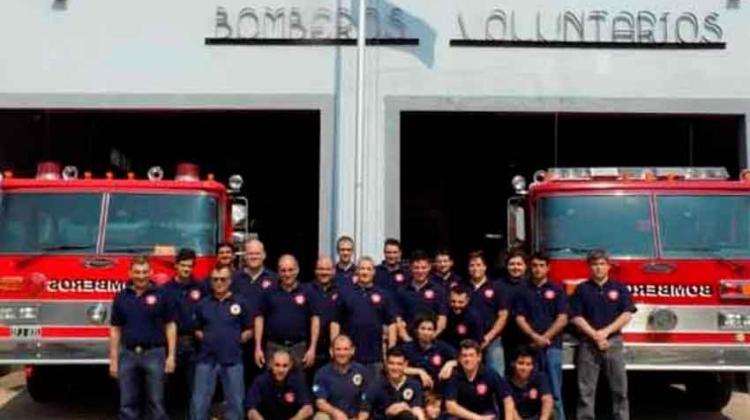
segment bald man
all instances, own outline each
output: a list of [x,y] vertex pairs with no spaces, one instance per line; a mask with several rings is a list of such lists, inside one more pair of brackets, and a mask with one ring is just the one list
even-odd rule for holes
[[244,247],[244,267],[234,273],[232,280],[231,289],[233,293],[241,295],[250,305],[258,305],[263,294],[273,288],[276,284],[278,278],[277,274],[265,267],[264,264],[266,257],[266,253],[264,245],[260,240],[252,239],[245,242]]
[[306,369],[310,368],[314,365],[320,329],[320,317],[312,296],[309,289],[301,287],[298,280],[299,266],[295,257],[287,254],[280,257],[278,264],[279,278],[279,284],[262,296],[259,314],[254,321],[256,342],[255,349],[255,361],[258,366],[264,366],[266,357],[280,350],[288,351],[292,356],[296,366]]
[[[243,297],[251,308],[259,308],[264,295],[276,285],[278,277],[276,273],[264,266],[266,258],[266,251],[262,241],[255,239],[249,239],[244,244],[243,267],[234,272],[232,277],[231,290],[234,295]],[[243,346],[244,379],[246,384],[251,383],[253,379],[260,372],[255,360],[255,336]]]
[[330,338],[328,332],[330,328],[330,324],[335,315],[337,301],[340,293],[334,280],[335,274],[335,266],[332,258],[325,256],[321,256],[316,260],[315,273],[315,281],[305,285],[309,290],[320,315],[320,330],[324,332],[319,337],[316,353],[316,368],[319,368],[328,362],[330,358]]

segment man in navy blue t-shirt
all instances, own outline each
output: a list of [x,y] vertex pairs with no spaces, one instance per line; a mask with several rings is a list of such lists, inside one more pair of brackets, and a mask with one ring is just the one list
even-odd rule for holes
[[516,418],[523,420],[551,420],[554,402],[553,397],[548,385],[548,381],[543,372],[539,372],[535,366],[536,353],[526,346],[520,346],[511,362],[511,372],[508,379],[509,388],[514,401]]
[[195,370],[195,379],[190,410],[194,419],[208,419],[210,405],[215,389],[217,376],[221,381],[226,401],[224,419],[243,419],[243,404],[242,399],[245,388],[243,374],[242,345],[252,337],[253,310],[240,295],[235,295],[230,291],[231,271],[229,267],[223,266],[212,271],[210,278],[212,293],[198,304],[195,311],[195,333],[201,345]]
[[293,361],[291,355],[285,350],[279,350],[269,357],[269,368],[259,375],[248,389],[245,401],[245,407],[248,420],[274,420],[307,419],[313,416],[313,408],[310,393],[301,372],[293,367]]
[[351,340],[348,336],[341,334],[334,339],[331,347],[332,361],[317,371],[313,383],[313,392],[317,409],[320,413],[328,416],[332,419],[352,419],[358,415],[364,392],[372,383],[369,370],[362,365],[353,361],[355,349]]
[[492,369],[481,366],[482,356],[479,344],[471,340],[464,340],[459,351],[459,366],[453,373],[445,388],[444,395],[446,403],[446,410],[448,414],[460,419],[503,419],[510,420],[515,409],[508,385],[497,372]]
[[550,386],[555,400],[555,420],[565,420],[561,390],[562,384],[562,344],[561,335],[568,319],[568,305],[566,295],[560,287],[550,282],[548,278],[549,266],[549,257],[541,253],[535,253],[531,258],[531,276],[525,287],[518,295],[516,302],[516,321],[520,329],[526,337],[526,343],[537,349],[539,360],[539,370],[544,372],[550,382]]
[[377,286],[373,283],[375,269],[373,261],[370,257],[363,257],[359,260],[357,273],[359,280],[357,285],[349,291],[343,291],[338,300],[336,316],[335,320],[331,323],[330,336],[335,338],[341,331],[351,337],[357,349],[355,356],[355,360],[369,368],[375,378],[382,373],[383,343],[384,332],[387,336],[387,344],[389,348],[394,347],[396,343],[396,319],[390,294]]
[[587,258],[591,275],[590,279],[578,285],[570,301],[571,320],[581,333],[581,338],[578,350],[577,368],[579,395],[577,414],[579,420],[595,419],[595,404],[597,384],[600,370],[604,370],[612,396],[613,412],[616,420],[629,420],[629,408],[627,390],[627,376],[625,368],[622,329],[629,323],[636,308],[632,301],[631,295],[625,285],[609,278],[610,266],[609,257],[604,250],[595,250],[590,252]]
[[264,366],[266,357],[282,349],[288,351],[292,356],[297,368],[309,368],[314,365],[317,346],[320,330],[320,320],[313,296],[308,287],[302,287],[298,280],[299,268],[297,260],[291,255],[283,255],[279,260],[278,266],[279,272],[279,284],[262,296],[258,315],[254,321],[256,343],[255,358],[258,366]]
[[[118,417],[122,420],[135,420],[147,417],[153,419],[161,420],[167,418],[164,406],[164,386],[165,373],[172,373],[175,368],[175,360],[177,328],[175,323],[176,313],[173,302],[163,290],[156,287],[151,280],[151,267],[146,257],[135,257],[131,263],[129,271],[130,279],[125,288],[115,296],[112,306],[109,352],[109,371],[111,376],[118,379],[120,395],[120,404]],[[145,406],[148,412],[140,413],[141,406]],[[146,402],[140,400],[142,394]]]
[[388,351],[385,360],[385,376],[368,388],[364,396],[359,419],[364,420],[370,418],[378,420],[393,419],[424,419],[423,402],[423,391],[419,381],[406,375],[407,358],[397,347]]

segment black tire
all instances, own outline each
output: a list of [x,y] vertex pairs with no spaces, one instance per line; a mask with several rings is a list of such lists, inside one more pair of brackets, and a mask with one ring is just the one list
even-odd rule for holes
[[722,410],[729,402],[731,398],[733,389],[733,376],[730,374],[722,374],[710,373],[695,373],[686,384],[688,400],[695,404],[696,408],[703,410],[718,412]]
[[32,374],[26,378],[26,387],[29,394],[34,401],[38,403],[46,403],[54,401],[59,392],[57,387],[54,373],[50,367],[37,365],[33,367]]

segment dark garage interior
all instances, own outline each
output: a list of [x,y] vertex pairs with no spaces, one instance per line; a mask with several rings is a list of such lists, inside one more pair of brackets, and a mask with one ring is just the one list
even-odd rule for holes
[[742,117],[729,115],[639,115],[526,113],[456,112],[403,112],[401,118],[401,230],[406,250],[419,248],[432,252],[444,246],[455,252],[459,269],[464,267],[464,257],[469,250],[484,249],[490,256],[497,256],[506,245],[506,201],[513,193],[510,183],[512,176],[520,174],[530,180],[534,171],[551,167],[582,166],[725,166],[735,180],[738,175],[743,153],[740,148],[744,124]]
[[0,110],[0,169],[14,171],[16,176],[33,177],[37,161],[54,160],[66,165],[76,165],[80,171],[89,170],[98,178],[110,169],[118,177],[124,177],[129,169],[142,179],[152,165],[164,168],[167,178],[172,177],[177,162],[194,162],[201,166],[203,178],[211,171],[221,183],[234,173],[241,174],[245,181],[244,192],[250,202],[250,218],[255,221],[253,228],[265,242],[269,254],[267,264],[273,267],[278,256],[283,253],[292,253],[298,256],[304,273],[309,275],[317,253],[319,197],[320,116],[318,111],[197,111],[43,110]]

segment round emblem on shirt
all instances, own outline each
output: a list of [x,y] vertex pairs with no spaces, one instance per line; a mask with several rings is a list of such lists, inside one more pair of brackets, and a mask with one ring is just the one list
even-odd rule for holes
[[338,298],[338,293],[335,293],[331,295],[331,300],[336,301]]
[[485,289],[483,293],[486,298],[490,299],[494,297],[494,290],[492,289]]
[[536,400],[538,397],[538,392],[536,388],[532,388],[529,392],[529,398],[533,400]]
[[294,297],[294,300],[297,305],[303,305],[305,302],[305,296],[301,294],[299,294]]
[[619,292],[616,290],[610,290],[607,295],[610,300],[615,301],[619,298]]
[[356,284],[358,280],[358,276],[355,275],[351,277],[351,280],[353,284]]
[[230,314],[237,316],[238,315],[241,313],[241,309],[240,305],[235,303],[236,304],[231,305],[230,308]]
[[318,393],[320,390],[320,386],[318,384],[314,384],[312,388],[313,393]]
[[407,388],[403,391],[402,395],[405,401],[411,401],[411,400],[414,396],[414,392],[411,388]]
[[544,298],[548,300],[551,300],[555,298],[555,291],[553,290],[546,290],[544,293]]
[[478,395],[483,396],[487,394],[488,390],[488,389],[487,385],[483,383],[479,383],[476,387],[476,391]]
[[459,284],[455,281],[454,281],[449,284],[449,289],[453,289],[457,287],[458,285]]
[[195,301],[200,300],[201,296],[201,294],[199,290],[192,290],[190,293],[190,298]]
[[466,335],[467,333],[467,329],[466,325],[462,324],[458,324],[456,328],[457,333],[460,335]]
[[356,374],[352,377],[352,381],[355,386],[361,386],[363,382],[363,376],[360,374]]
[[375,293],[371,295],[371,301],[375,304],[379,304],[382,300],[381,294]]
[[404,281],[404,277],[403,274],[399,273],[398,273],[396,274],[395,275],[395,281],[399,283],[403,282]]
[[295,402],[295,395],[292,391],[285,393],[283,397],[285,402],[289,404],[291,404]]
[[268,289],[272,284],[272,282],[268,279],[263,279],[261,283],[261,287],[264,289]]
[[431,300],[435,298],[435,292],[432,290],[426,290],[424,294],[425,298],[429,300]]
[[152,306],[156,304],[157,302],[157,297],[154,295],[147,295],[145,298],[145,303],[148,305]]
[[431,361],[433,365],[437,367],[441,366],[443,361],[442,358],[439,354],[435,354],[432,358]]

